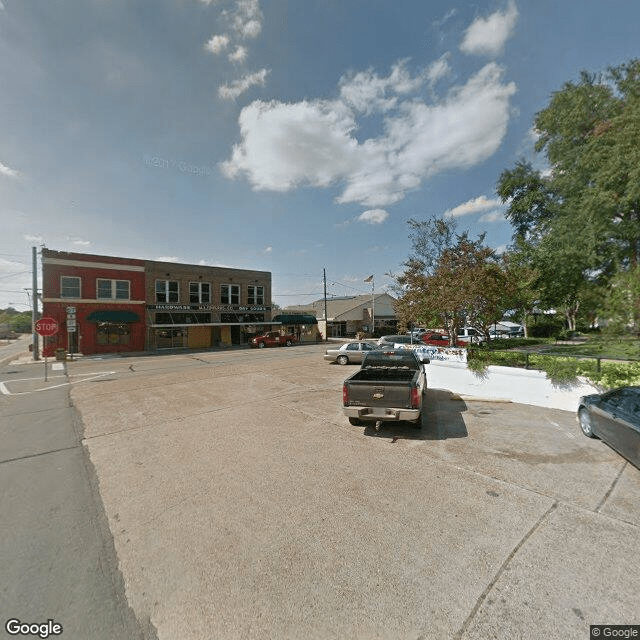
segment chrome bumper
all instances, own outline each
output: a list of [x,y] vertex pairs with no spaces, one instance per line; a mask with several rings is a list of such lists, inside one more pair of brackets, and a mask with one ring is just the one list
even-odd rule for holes
[[421,409],[389,408],[376,408],[351,406],[353,407],[343,407],[344,415],[351,418],[357,418],[363,420],[367,420],[376,421],[380,420],[385,421],[414,421],[420,419]]

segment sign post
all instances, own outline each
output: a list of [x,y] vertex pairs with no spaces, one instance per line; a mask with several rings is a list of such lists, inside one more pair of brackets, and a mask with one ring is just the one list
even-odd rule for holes
[[[35,323],[35,329],[38,334],[43,337],[51,336],[57,333],[59,328],[56,319],[49,317],[43,317]],[[46,350],[43,348],[44,362],[44,380],[47,381],[47,361]],[[43,347],[44,347],[44,341],[43,342]]]

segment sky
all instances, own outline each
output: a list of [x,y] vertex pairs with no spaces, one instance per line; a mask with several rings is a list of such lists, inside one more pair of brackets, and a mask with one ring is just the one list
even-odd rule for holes
[[376,292],[387,290],[411,252],[407,221],[442,215],[455,218],[459,232],[486,233],[485,243],[500,252],[509,246],[513,234],[495,190],[501,172],[525,158],[543,170],[543,159],[534,155],[534,117],[566,82],[579,80],[581,70],[597,73],[640,56],[638,0],[481,0],[477,2],[445,0],[0,0],[0,308],[28,309],[32,247],[106,255],[271,271],[274,302],[283,307],[311,302],[323,296],[323,269],[329,297],[371,293],[370,275]]

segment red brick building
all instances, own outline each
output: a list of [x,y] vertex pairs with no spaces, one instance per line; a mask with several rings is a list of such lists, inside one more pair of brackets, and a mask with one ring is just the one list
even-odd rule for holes
[[43,284],[42,289],[43,315],[55,318],[61,328],[56,335],[43,339],[43,355],[52,356],[58,347],[70,352],[87,354],[141,351],[145,348],[146,325],[145,320],[145,262],[141,260],[54,251],[43,247],[42,254]]

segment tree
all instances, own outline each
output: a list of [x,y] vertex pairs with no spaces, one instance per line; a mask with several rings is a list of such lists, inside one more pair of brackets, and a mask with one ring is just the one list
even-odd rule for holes
[[[423,224],[410,221],[414,253],[405,264],[405,271],[395,278],[402,292],[395,309],[401,324],[416,319],[425,324],[445,328],[453,343],[460,327],[466,324],[473,326],[488,336],[490,327],[502,317],[506,302],[513,294],[511,284],[507,274],[496,258],[494,251],[484,245],[484,235],[471,241],[466,233],[460,234],[450,233],[454,222],[433,218]],[[433,248],[433,254],[427,253],[429,247]]]
[[640,60],[634,60],[610,70],[601,78],[583,72],[579,83],[566,83],[561,91],[554,94],[548,107],[537,114],[534,126],[539,135],[536,150],[545,155],[550,168],[549,174],[543,175],[521,160],[514,169],[502,172],[496,191],[508,206],[506,215],[514,227],[514,237],[526,243],[531,267],[539,273],[537,281],[544,303],[563,308],[569,329],[574,329],[581,301],[589,296],[590,288],[604,286],[617,274],[634,268],[640,260],[640,99]]

